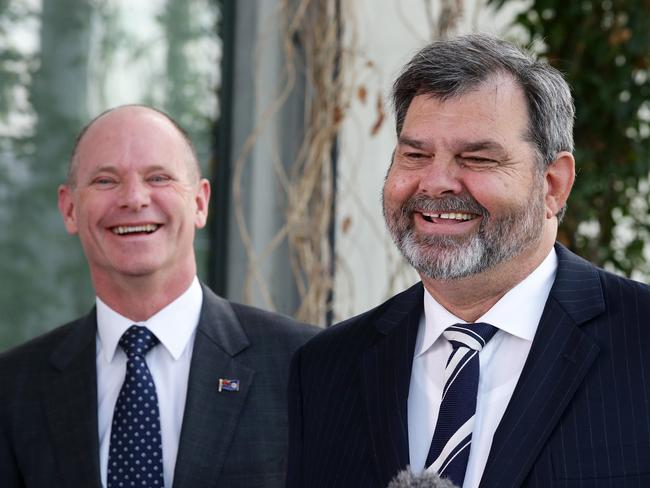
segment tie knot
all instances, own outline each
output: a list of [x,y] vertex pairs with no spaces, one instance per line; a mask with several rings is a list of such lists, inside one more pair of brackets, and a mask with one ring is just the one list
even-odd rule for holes
[[456,324],[446,329],[443,333],[444,337],[451,343],[453,348],[464,347],[477,351],[481,350],[489,340],[493,337],[498,328],[486,323],[471,323],[469,324]]
[[129,358],[136,356],[140,356],[144,357],[149,350],[159,343],[158,338],[149,330],[145,327],[133,325],[124,333],[120,339],[119,344],[125,352]]

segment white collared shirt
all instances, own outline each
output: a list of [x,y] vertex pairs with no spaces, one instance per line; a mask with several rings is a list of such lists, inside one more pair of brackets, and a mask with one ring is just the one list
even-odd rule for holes
[[[487,322],[500,329],[479,354],[480,373],[475,421],[469,460],[463,488],[475,488],[479,485],[491,446],[493,436],[509,402],[526,360],[557,270],[557,256],[553,248],[543,262],[525,279],[509,291],[486,313],[475,322]],[[444,380],[444,369],[452,348],[451,344],[440,335],[450,325],[465,322],[452,314],[443,307],[425,290],[424,295],[424,313],[420,322],[414,356],[408,400],[408,423],[410,462],[412,470],[417,473],[423,471],[438,416]]]
[[172,486],[186,397],[191,357],[203,299],[203,295],[198,279],[195,277],[189,288],[175,300],[145,322],[134,322],[111,309],[97,297],[96,301],[98,330],[96,342],[97,346],[98,429],[100,450],[100,470],[103,486],[107,486],[107,468],[112,418],[115,406],[125,376],[127,356],[118,344],[123,333],[133,324],[147,327],[161,342],[146,355],[146,361],[156,386],[160,413],[164,479],[165,486]]

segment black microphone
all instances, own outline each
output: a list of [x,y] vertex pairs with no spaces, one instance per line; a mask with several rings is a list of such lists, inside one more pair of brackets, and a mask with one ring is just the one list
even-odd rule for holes
[[405,470],[399,472],[393,480],[389,484],[387,488],[460,488],[448,479],[441,479],[437,473],[424,471],[419,474],[414,474],[408,466]]

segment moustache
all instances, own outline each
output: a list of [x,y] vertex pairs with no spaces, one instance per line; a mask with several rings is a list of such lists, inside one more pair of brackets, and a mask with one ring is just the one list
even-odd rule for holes
[[477,202],[474,198],[469,195],[452,196],[441,198],[431,198],[421,194],[409,198],[402,206],[401,213],[405,215],[410,215],[415,212],[422,211],[434,213],[437,212],[461,212],[472,213],[484,217],[489,217],[489,213],[487,209]]

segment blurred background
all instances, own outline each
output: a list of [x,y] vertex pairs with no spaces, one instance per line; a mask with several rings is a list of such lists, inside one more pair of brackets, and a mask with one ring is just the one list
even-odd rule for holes
[[63,181],[76,134],[87,121],[109,107],[130,103],[145,103],[166,111],[188,130],[198,149],[205,176],[213,182],[209,227],[198,234],[199,277],[224,297],[281,312],[322,327],[370,308],[418,279],[400,257],[385,230],[380,205],[381,188],[395,141],[394,122],[387,99],[392,81],[412,54],[431,40],[474,31],[490,32],[529,46],[565,73],[577,100],[576,151],[578,177],[558,239],[577,253],[608,269],[647,282],[650,278],[650,79],[650,1],[644,0],[561,1],[557,0],[60,0],[0,0],[0,351],[88,312],[95,296],[77,237],[67,235],[56,207],[56,187]]

